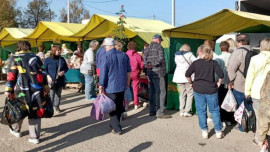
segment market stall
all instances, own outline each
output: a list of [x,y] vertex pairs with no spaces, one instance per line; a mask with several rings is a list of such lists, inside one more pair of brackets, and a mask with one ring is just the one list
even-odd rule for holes
[[[270,33],[270,16],[263,15],[252,13],[243,12],[230,10],[229,9],[225,9],[221,11],[210,16],[189,24],[182,26],[165,30],[164,29],[163,34],[169,37],[170,41],[169,62],[166,63],[169,65],[169,73],[168,78],[172,77],[175,68],[174,57],[174,53],[185,43],[190,44],[192,50],[195,56],[196,52],[198,46],[202,44],[205,39],[215,40],[221,36],[225,34],[234,32],[247,33]],[[176,104],[179,102],[179,91],[177,91],[176,84],[172,83],[170,78],[168,80],[168,95],[167,97],[168,101],[168,105],[176,105],[174,106],[167,106],[168,109],[176,109],[180,108]],[[173,97],[173,96],[169,94],[173,94],[177,93],[178,95],[177,97]]]

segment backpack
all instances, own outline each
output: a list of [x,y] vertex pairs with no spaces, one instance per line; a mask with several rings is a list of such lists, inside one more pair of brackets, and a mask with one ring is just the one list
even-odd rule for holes
[[245,107],[243,111],[243,114],[241,122],[242,127],[245,132],[247,132],[251,131],[255,133],[256,131],[256,116],[252,106],[252,102],[251,98],[247,98],[249,99],[245,99],[244,104]]
[[243,47],[242,47],[238,49],[242,49],[246,51],[247,51],[247,53],[245,57],[245,64],[244,71],[239,70],[243,75],[245,79],[247,74],[247,73],[251,58],[259,53],[253,50],[248,50],[247,48]]

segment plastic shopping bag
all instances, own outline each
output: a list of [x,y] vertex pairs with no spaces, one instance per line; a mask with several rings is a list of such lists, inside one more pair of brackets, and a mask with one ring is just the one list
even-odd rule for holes
[[235,110],[234,116],[235,120],[241,125],[242,115],[243,117],[243,112],[245,108],[244,102],[242,102],[242,103],[236,111]]
[[100,103],[101,96],[99,96],[94,100],[90,116],[95,119],[98,120],[103,120],[104,118],[104,116],[101,112],[101,104],[100,106],[101,102]]
[[234,112],[236,110],[237,104],[236,100],[231,90],[232,89],[229,89],[221,106],[221,108],[227,111],[228,112]]
[[101,94],[100,96],[100,100],[99,100],[101,108],[101,113],[103,114],[107,114],[111,112],[116,110],[116,106],[113,100],[112,100],[104,94]]

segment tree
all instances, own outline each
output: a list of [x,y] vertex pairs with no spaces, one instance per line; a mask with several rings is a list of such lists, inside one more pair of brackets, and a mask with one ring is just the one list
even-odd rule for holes
[[5,27],[12,27],[17,26],[15,18],[16,16],[16,11],[15,7],[16,1],[14,0],[0,0],[0,29],[1,30]]
[[49,6],[47,1],[45,0],[32,0],[32,1],[28,3],[27,8],[22,12],[18,12],[18,16],[17,17],[20,22],[19,23],[20,27],[23,27],[34,28],[37,26],[40,21],[49,21],[57,16],[55,14],[53,11],[49,10]]
[[117,21],[117,25],[115,26],[113,31],[112,33],[112,37],[116,40],[117,40],[122,43],[124,47],[122,48],[126,48],[126,46],[128,41],[127,36],[125,33],[125,26],[123,26],[127,23],[125,22],[126,16],[123,14],[126,13],[124,7],[124,5],[122,5],[120,11],[115,14],[119,15],[119,20]]
[[[83,5],[82,0],[74,0],[70,2],[70,22],[73,23],[82,23],[80,22],[84,19],[88,19],[90,18],[90,14],[88,10],[85,9]],[[60,21],[63,22],[67,22],[67,10],[64,8],[63,7],[60,11]]]

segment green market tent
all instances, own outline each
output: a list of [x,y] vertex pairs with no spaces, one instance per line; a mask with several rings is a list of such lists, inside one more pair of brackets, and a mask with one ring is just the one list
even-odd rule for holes
[[[221,11],[210,16],[189,24],[182,26],[174,28],[164,30],[162,33],[170,38],[169,62],[167,62],[169,65],[169,78],[172,78],[175,67],[174,58],[174,53],[185,43],[190,44],[192,50],[195,55],[198,46],[202,44],[205,39],[211,39],[215,40],[220,36],[225,34],[234,32],[249,33],[270,33],[270,16],[263,15],[252,13],[235,11],[227,9]],[[168,109],[174,108],[178,108],[176,105],[179,100],[178,98],[175,98],[175,96],[179,96],[179,94],[176,90],[176,85],[170,81],[168,83],[168,93],[167,97],[168,101],[173,101],[166,105]]]

